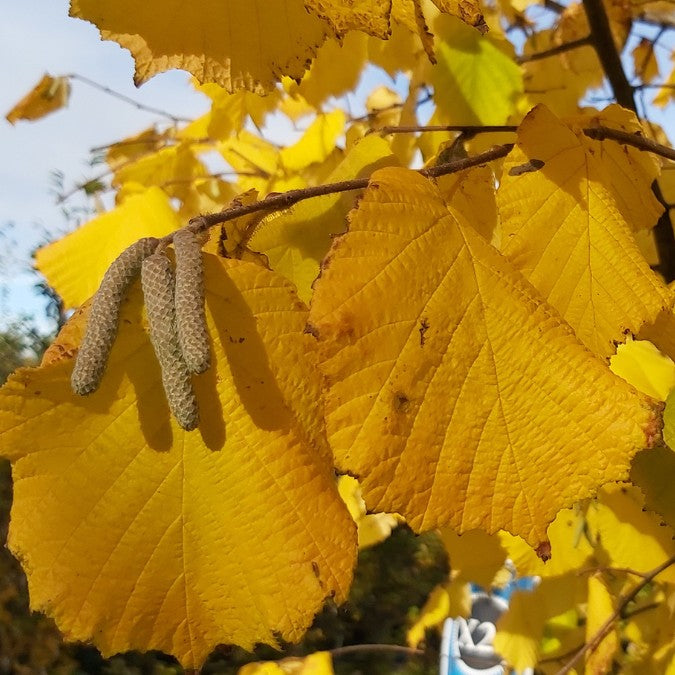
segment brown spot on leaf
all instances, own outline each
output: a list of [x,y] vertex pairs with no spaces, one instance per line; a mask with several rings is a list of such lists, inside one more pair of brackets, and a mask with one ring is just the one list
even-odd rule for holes
[[425,335],[429,327],[429,323],[427,318],[422,318],[420,324],[419,332],[420,334],[420,346],[424,346],[425,342]]
[[551,557],[551,545],[549,541],[546,541],[541,543],[536,547],[535,551],[537,555],[543,562],[547,562]]
[[531,159],[530,161],[524,164],[512,167],[509,171],[509,176],[518,176],[526,173],[538,171],[545,165],[544,161],[537,159]]
[[396,392],[394,396],[394,407],[397,412],[401,413],[405,413],[409,410],[410,406],[410,401],[406,394],[402,392]]

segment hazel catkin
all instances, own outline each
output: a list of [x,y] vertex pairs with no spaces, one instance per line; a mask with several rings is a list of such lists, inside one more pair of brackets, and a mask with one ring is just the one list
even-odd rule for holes
[[163,386],[171,412],[182,428],[189,431],[197,427],[199,421],[198,404],[192,387],[190,374],[184,360],[177,334],[174,299],[175,281],[171,263],[163,249],[143,260],[141,276],[151,341],[161,369]]
[[185,362],[190,372],[196,374],[205,372],[210,367],[210,347],[204,309],[204,288],[201,246],[197,236],[189,230],[184,229],[177,231],[173,238],[176,261],[175,282],[175,306],[178,338]]
[[106,272],[98,290],[92,300],[86,330],[75,360],[75,364],[71,377],[71,387],[75,394],[84,395],[94,392],[98,387],[102,378],[112,346],[116,337],[121,303],[134,279],[138,276],[144,259],[156,249],[158,242],[157,238],[144,238],[137,241],[126,249],[115,259]]

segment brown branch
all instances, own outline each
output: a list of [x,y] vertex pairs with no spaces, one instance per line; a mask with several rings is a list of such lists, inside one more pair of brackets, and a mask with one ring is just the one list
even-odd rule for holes
[[125,95],[86,77],[76,73],[72,73],[65,76],[69,79],[79,81],[133,106],[140,110],[159,115],[170,120],[175,124],[182,122],[188,123],[194,121],[190,119],[174,115],[168,112],[139,102]]
[[632,87],[628,81],[611,30],[608,17],[603,4],[601,0],[582,0],[589,24],[592,43],[604,70],[606,76],[613,90],[616,99],[619,104],[637,113]]
[[[611,32],[608,16],[602,0],[582,0],[588,18],[593,45],[614,93],[617,102],[624,107],[637,113],[633,87],[629,83],[622,64],[620,55]],[[659,260],[658,270],[662,275],[667,283],[675,279],[675,235],[667,210],[661,214],[654,230],[654,237]],[[659,202],[666,205],[659,184],[655,180],[652,186],[652,191]]]
[[[198,216],[190,220],[188,227],[196,233],[203,232],[211,227],[243,216],[262,211],[275,211],[287,209],[299,202],[315,197],[368,188],[370,177],[368,177],[292,190],[282,193],[272,193],[262,200],[251,204],[235,206],[219,212]],[[453,161],[417,171],[422,175],[428,177],[436,177],[460,171],[492,161],[506,156],[514,148],[512,144],[498,145],[487,151],[474,156]],[[165,244],[170,243],[173,238],[173,232],[159,241]]]
[[479,133],[496,132],[516,132],[518,128],[516,125],[486,125],[482,126],[478,125],[403,125],[399,126],[382,126],[371,133],[391,134],[406,133],[429,132],[460,132],[464,134],[474,135]]
[[572,41],[564,43],[543,51],[519,56],[516,61],[520,64],[536,61],[547,58],[573,50],[585,46],[591,45],[591,35]]
[[646,574],[630,591],[620,597],[615,610],[611,615],[592,637],[582,648],[578,650],[572,659],[563,666],[555,675],[564,675],[574,668],[579,661],[587,654],[593,653],[597,648],[605,637],[611,630],[614,624],[622,615],[622,613],[626,607],[638,594],[641,590],[657,576],[666,569],[675,563],[675,556],[672,556],[654,569]]
[[421,656],[425,654],[424,650],[399,645],[381,644],[362,644],[360,645],[350,645],[327,650],[333,658],[338,658],[352,654],[364,653],[381,652],[399,653],[409,656]]
[[675,149],[663,145],[637,134],[609,128],[607,127],[599,126],[583,130],[584,134],[592,139],[601,141],[606,139],[610,139],[628,145],[630,145],[640,150],[653,153],[669,159],[675,160]]

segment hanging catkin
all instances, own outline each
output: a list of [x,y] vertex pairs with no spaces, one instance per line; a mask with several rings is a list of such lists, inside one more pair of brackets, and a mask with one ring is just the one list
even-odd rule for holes
[[175,285],[173,269],[165,251],[161,249],[144,260],[142,266],[142,284],[148,320],[151,341],[161,368],[163,386],[172,413],[182,428],[189,430],[196,428],[199,420],[197,401],[192,387],[190,374],[184,360],[177,336],[174,297],[174,289]]
[[206,371],[210,365],[210,349],[204,309],[204,291],[203,272],[200,242],[193,232],[184,229],[178,231],[173,238],[176,260],[175,307],[178,337],[184,359],[189,371],[196,374]]
[[158,240],[154,238],[145,238],[136,242],[123,251],[113,262],[106,272],[100,286],[91,303],[85,335],[80,345],[71,377],[71,387],[76,394],[85,395],[93,392],[98,388],[107,363],[108,357],[117,333],[120,307],[128,289],[141,270],[142,261],[157,248]]

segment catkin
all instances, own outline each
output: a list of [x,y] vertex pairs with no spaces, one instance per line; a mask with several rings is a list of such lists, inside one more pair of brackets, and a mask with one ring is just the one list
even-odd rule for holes
[[71,387],[75,394],[84,395],[91,393],[98,388],[107,364],[109,354],[116,337],[121,303],[128,289],[141,270],[142,261],[157,248],[158,240],[154,238],[145,238],[136,242],[123,251],[113,262],[106,272],[98,290],[92,300],[85,334],[79,348],[71,378]]
[[175,281],[171,263],[164,250],[156,252],[143,261],[141,275],[151,341],[161,368],[162,380],[168,403],[172,413],[182,428],[189,431],[197,427],[199,418],[197,401],[192,387],[190,374],[184,360],[177,336],[174,297]]
[[185,362],[190,372],[197,374],[202,373],[210,367],[210,349],[204,309],[204,288],[201,246],[194,232],[184,229],[178,231],[173,238],[176,259],[175,298],[175,306],[178,338]]

